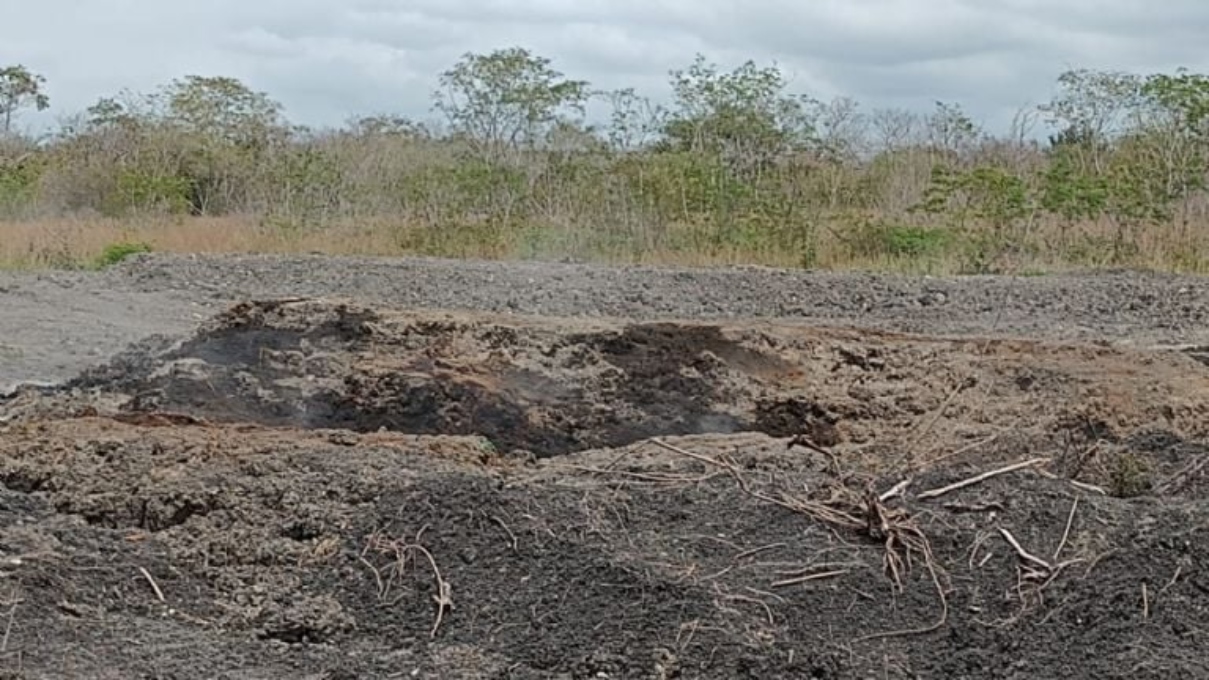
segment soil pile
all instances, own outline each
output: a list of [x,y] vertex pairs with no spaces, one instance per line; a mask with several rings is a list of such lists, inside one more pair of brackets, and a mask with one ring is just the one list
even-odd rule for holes
[[327,299],[238,304],[184,339],[145,342],[60,388],[21,391],[0,401],[0,612],[6,621],[0,668],[9,677],[282,678],[432,677],[539,678],[866,678],[1205,677],[1209,670],[1202,648],[1209,617],[1206,409],[1209,368],[1189,354],[971,338],[943,338],[775,323],[626,322],[394,311]]

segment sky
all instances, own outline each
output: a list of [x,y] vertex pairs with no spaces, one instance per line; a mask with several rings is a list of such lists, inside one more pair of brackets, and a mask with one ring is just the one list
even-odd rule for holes
[[552,60],[554,68],[603,90],[630,86],[660,102],[666,100],[668,71],[688,66],[698,52],[727,70],[747,61],[778,66],[791,82],[792,91],[820,98],[853,97],[865,108],[896,107],[928,112],[936,100],[957,103],[993,131],[1004,131],[1015,112],[1050,99],[1060,72],[1075,67],[1143,73],[1168,72],[1182,66],[1209,73],[1209,53],[1202,47],[1209,16],[1209,3],[1192,0],[1049,0],[475,0],[209,0],[205,3],[145,0],[0,0],[0,67],[19,63],[45,76],[52,111],[21,116],[18,126],[35,131],[124,89],[143,93],[188,74],[232,76],[282,102],[291,121],[314,126],[340,125],[355,115],[395,114],[424,119],[433,116],[430,96],[440,73],[464,55],[519,45]]

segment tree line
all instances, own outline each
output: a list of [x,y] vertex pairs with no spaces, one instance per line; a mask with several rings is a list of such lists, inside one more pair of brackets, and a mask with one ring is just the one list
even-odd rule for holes
[[[848,97],[825,101],[791,91],[780,69],[748,62],[728,71],[700,56],[668,74],[673,96],[659,105],[632,89],[604,91],[559,72],[548,58],[515,47],[464,56],[439,76],[431,122],[384,115],[356,118],[337,128],[313,129],[291,123],[279,101],[231,77],[189,75],[149,93],[122,91],[65,120],[47,139],[31,140],[11,133],[14,114],[49,107],[45,80],[22,65],[0,68],[0,219],[23,220],[67,216],[241,216],[287,235],[362,223],[389,230],[399,250],[431,254],[496,253],[503,255],[632,258],[647,252],[732,252],[755,259],[812,266],[841,252],[851,259],[954,263],[963,272],[995,272],[1023,259],[1047,258],[1088,265],[1130,264],[1160,243],[1168,266],[1200,270],[1209,259],[1206,178],[1209,161],[1209,76],[1188,72],[1148,74],[1072,69],[1058,75],[1052,100],[1020,112],[1009,130],[990,133],[956,103],[938,102],[932,110],[868,109]],[[595,103],[608,111],[602,122],[589,125],[587,111]],[[1031,133],[1038,125],[1052,133],[1042,142]]]

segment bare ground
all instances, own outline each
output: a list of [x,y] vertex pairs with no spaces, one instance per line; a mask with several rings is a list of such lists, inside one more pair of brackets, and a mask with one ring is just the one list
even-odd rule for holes
[[1128,274],[1018,279],[933,280],[750,270],[705,272],[429,261],[152,257],[96,274],[10,275],[0,280],[0,382],[56,382],[18,388],[0,401],[0,678],[737,678],[1196,678],[1209,676],[1208,504],[1209,369],[1201,356],[1209,289],[1202,280]]

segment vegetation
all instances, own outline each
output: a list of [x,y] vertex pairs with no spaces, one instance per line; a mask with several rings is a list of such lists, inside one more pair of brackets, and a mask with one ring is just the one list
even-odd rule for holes
[[[123,92],[100,100],[41,141],[5,134],[0,140],[0,261],[35,266],[80,263],[111,243],[139,243],[161,250],[319,250],[335,252],[707,263],[747,262],[793,266],[888,268],[942,273],[1031,272],[1070,266],[1130,266],[1201,272],[1209,268],[1206,172],[1209,167],[1209,76],[1182,71],[1146,75],[1073,69],[1058,76],[1053,100],[1020,115],[1010,131],[993,136],[954,103],[937,103],[933,111],[867,110],[848,98],[825,102],[790,90],[781,70],[749,62],[727,72],[702,57],[669,74],[673,97],[661,106],[630,89],[603,93],[556,70],[550,61],[519,47],[465,56],[438,77],[431,122],[384,116],[359,118],[338,129],[311,129],[291,124],[279,102],[233,78],[190,75],[150,93]],[[21,65],[0,70],[0,111],[6,131],[20,110],[49,106],[44,80]],[[607,114],[590,125],[589,107],[602,105]],[[1034,140],[1034,127],[1049,126],[1049,140]]]
[[152,252],[153,248],[148,244],[143,242],[121,241],[106,246],[97,259],[96,268],[103,268],[115,265],[136,254]]

